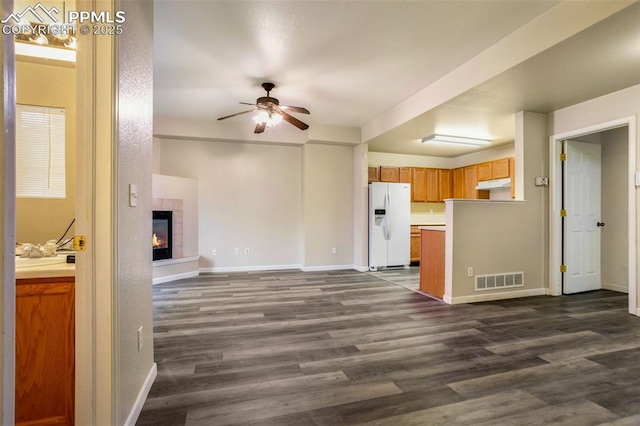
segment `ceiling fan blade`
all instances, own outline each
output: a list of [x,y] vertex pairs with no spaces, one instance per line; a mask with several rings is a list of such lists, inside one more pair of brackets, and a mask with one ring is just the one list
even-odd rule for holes
[[256,111],[257,111],[257,107],[256,109],[249,110],[237,113],[222,117],[218,118],[218,120],[222,120],[236,116],[249,113]]
[[260,122],[256,124],[256,127],[254,131],[256,134],[264,132],[264,131],[266,127],[266,122]]
[[309,126],[303,122],[283,111],[281,111],[282,116],[284,120],[297,127],[302,130],[305,130],[309,128]]
[[282,106],[281,104],[280,108],[283,109],[287,110],[289,112],[301,113],[306,114],[310,114],[310,113],[306,108],[294,106]]
[[239,102],[239,104],[248,105],[256,106],[256,104],[255,103]]

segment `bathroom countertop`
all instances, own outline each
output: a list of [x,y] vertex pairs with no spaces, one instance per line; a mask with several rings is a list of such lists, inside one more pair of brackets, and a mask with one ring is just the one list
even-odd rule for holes
[[64,254],[60,254],[54,257],[30,258],[16,258],[15,279],[22,279],[47,278],[62,277],[75,277],[75,264],[66,263],[66,259],[67,253]]
[[435,231],[439,231],[443,232],[445,231],[445,227],[442,225],[430,225],[426,226],[420,226],[419,229],[422,230]]

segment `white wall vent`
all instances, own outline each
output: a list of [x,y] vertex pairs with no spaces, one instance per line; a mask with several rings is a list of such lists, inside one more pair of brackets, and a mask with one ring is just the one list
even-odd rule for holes
[[476,275],[476,283],[475,290],[479,291],[501,289],[503,288],[520,287],[524,285],[524,272],[508,272],[510,273],[505,273],[485,275]]

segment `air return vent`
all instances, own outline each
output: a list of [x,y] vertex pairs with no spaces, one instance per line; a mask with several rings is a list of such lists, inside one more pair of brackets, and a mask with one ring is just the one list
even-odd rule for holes
[[524,272],[508,272],[510,273],[505,273],[486,275],[476,275],[476,285],[475,290],[477,291],[492,290],[505,288],[520,287],[524,285]]

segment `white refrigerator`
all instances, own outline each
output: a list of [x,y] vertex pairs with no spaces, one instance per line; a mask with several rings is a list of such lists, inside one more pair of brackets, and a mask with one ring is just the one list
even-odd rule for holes
[[369,185],[369,269],[374,272],[379,268],[399,266],[408,266],[410,262],[410,227],[411,189],[409,183],[390,183],[374,182]]

